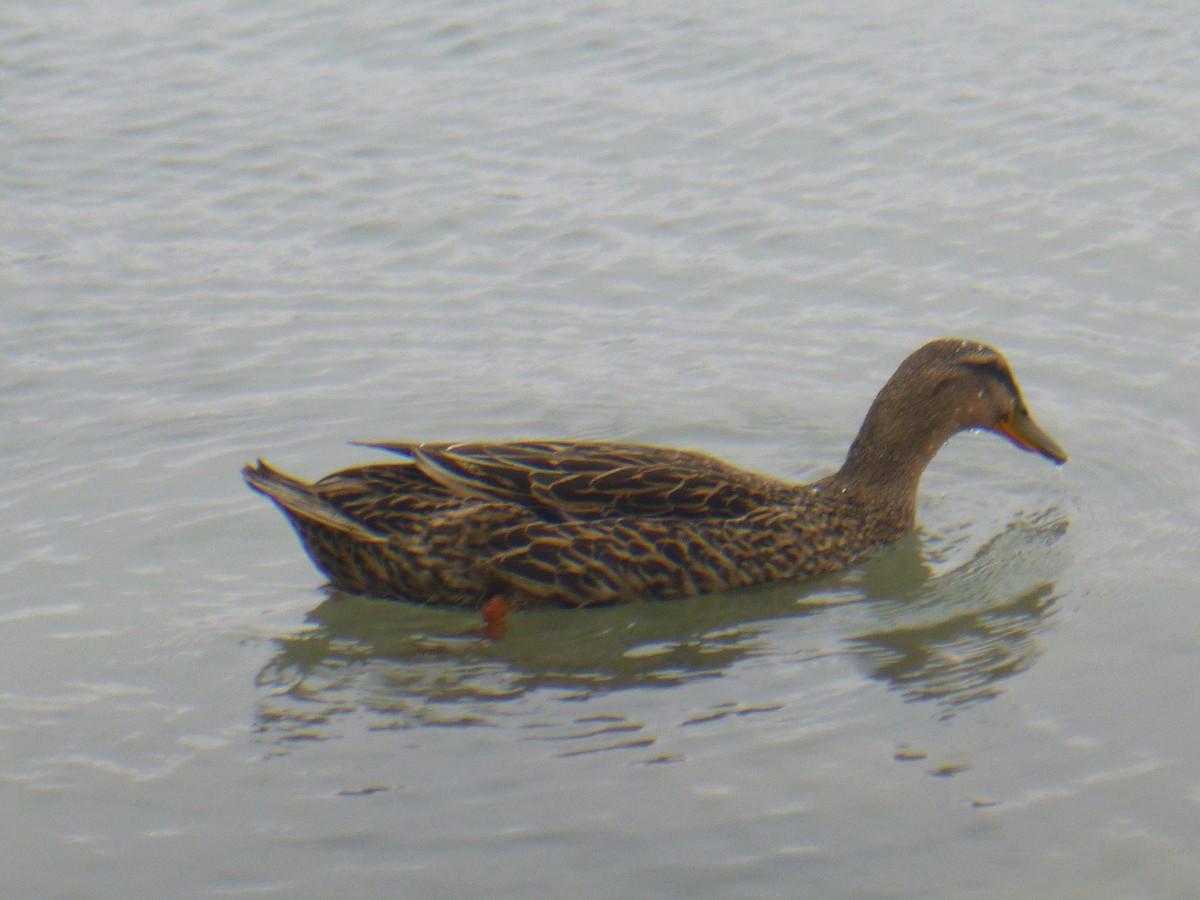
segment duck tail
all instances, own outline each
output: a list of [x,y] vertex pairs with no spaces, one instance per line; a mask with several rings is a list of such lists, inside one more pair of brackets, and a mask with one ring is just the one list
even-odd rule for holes
[[386,536],[344,513],[325,499],[309,484],[273,468],[260,459],[255,464],[245,466],[242,471],[244,479],[253,490],[263,494],[276,503],[285,514],[294,521],[314,523],[344,533],[361,541],[386,542]]

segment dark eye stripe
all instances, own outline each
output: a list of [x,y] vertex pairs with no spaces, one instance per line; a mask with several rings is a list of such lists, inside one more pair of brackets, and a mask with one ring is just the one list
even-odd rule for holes
[[1020,397],[1019,391],[1010,373],[995,360],[964,360],[959,363],[960,366],[992,379],[1004,387],[1015,399]]

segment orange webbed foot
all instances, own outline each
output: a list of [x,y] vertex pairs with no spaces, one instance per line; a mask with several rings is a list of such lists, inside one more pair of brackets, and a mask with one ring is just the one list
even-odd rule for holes
[[491,597],[483,606],[481,610],[484,621],[483,633],[486,637],[495,640],[505,637],[507,618],[512,608],[502,595],[497,594]]

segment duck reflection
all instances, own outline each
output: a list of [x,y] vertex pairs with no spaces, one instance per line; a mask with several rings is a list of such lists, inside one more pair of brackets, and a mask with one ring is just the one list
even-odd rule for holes
[[636,604],[589,610],[536,610],[514,615],[504,638],[495,641],[482,634],[476,614],[334,593],[309,613],[309,627],[296,635],[277,639],[278,652],[258,676],[261,685],[275,689],[260,705],[260,728],[286,740],[324,738],[337,716],[364,710],[384,715],[384,726],[497,724],[508,716],[538,709],[536,698],[570,702],[631,687],[665,687],[699,679],[724,677],[741,659],[770,650],[772,624],[785,617],[808,617],[839,602],[849,602],[854,592],[832,585],[803,597],[779,587],[737,596]]
[[847,640],[861,658],[869,676],[890,683],[911,700],[934,700],[940,703],[945,718],[964,705],[1000,694],[1002,681],[1030,668],[1040,652],[1035,636],[1049,616],[1055,602],[1052,584],[1043,585],[1000,607],[957,616],[921,627],[897,628],[858,635]]
[[1052,620],[1057,598],[1051,575],[1062,567],[1056,547],[1067,526],[1064,519],[1049,514],[1012,524],[965,563],[938,575],[914,535],[853,573],[802,585],[784,585],[683,601],[649,602],[589,610],[540,610],[515,614],[505,637],[494,641],[481,632],[476,614],[331,592],[309,615],[305,630],[277,640],[277,653],[259,674],[259,684],[272,689],[260,708],[260,726],[276,736],[294,740],[324,737],[329,723],[339,715],[368,710],[386,717],[374,727],[406,727],[423,724],[490,724],[537,696],[567,701],[632,687],[662,687],[727,676],[738,663],[753,656],[777,656],[792,662],[809,657],[848,656],[868,677],[888,683],[908,700],[936,702],[940,717],[1002,692],[1004,681],[1029,668],[1041,652],[1038,635]]
[[868,677],[887,682],[907,699],[936,701],[941,716],[946,718],[962,707],[1000,694],[1004,681],[1030,668],[1042,651],[1037,635],[1051,624],[1058,599],[1056,583],[1050,576],[1063,568],[1061,537],[1067,532],[1066,519],[1045,514],[1031,521],[1015,523],[982,547],[971,560],[939,577],[915,578],[896,591],[884,585],[868,589],[879,625],[843,639]]

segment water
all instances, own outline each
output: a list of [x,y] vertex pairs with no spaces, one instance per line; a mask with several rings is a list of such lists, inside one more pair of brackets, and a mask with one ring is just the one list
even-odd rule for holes
[[[0,509],[0,777],[4,897],[325,896],[1193,896],[1196,890],[1198,621],[1200,273],[1200,35],[1191,11],[1168,3],[712,5],[686,13],[657,5],[513,3],[8,4],[0,17],[4,114],[0,131],[0,404]],[[944,333],[986,340],[1007,353],[1035,416],[1072,454],[1061,471],[986,434],[955,438],[923,481],[920,533],[868,566],[814,585],[623,609],[519,615],[502,642],[481,642],[471,615],[328,595],[280,516],[241,484],[237,469],[258,454],[306,477],[377,457],[346,439],[615,438],[695,447],[772,474],[807,480],[837,465],[873,393],[908,350]]]

